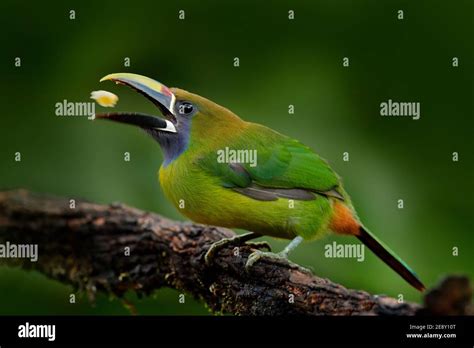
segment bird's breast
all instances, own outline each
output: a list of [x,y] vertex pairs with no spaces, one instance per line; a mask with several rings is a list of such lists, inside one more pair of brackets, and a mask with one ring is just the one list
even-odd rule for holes
[[196,222],[206,224],[231,228],[238,228],[276,237],[290,239],[298,235],[302,236],[306,239],[314,239],[322,236],[327,229],[332,212],[332,202],[325,197],[319,196],[313,201],[293,201],[286,199],[280,199],[273,201],[259,201],[241,194],[229,188],[223,187],[217,178],[210,176],[203,171],[189,163],[182,166],[178,163],[173,163],[160,169],[159,176],[160,182],[166,196],[180,212],[188,218]]

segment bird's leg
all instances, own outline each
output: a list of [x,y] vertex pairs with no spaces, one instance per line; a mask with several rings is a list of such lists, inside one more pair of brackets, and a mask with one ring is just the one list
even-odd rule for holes
[[[206,253],[204,257],[206,264],[210,264],[212,259],[216,253],[221,249],[229,245],[241,245],[250,240],[260,237],[261,235],[253,232],[249,232],[243,234],[234,236],[230,238],[224,238],[212,244],[208,251]],[[271,251],[270,245],[264,241],[262,242],[252,242],[246,244],[256,248],[266,248]]]
[[288,258],[289,253],[295,249],[303,240],[303,238],[299,236],[297,236],[282,250],[279,254],[285,258]]
[[305,272],[310,272],[310,271],[302,267],[292,263],[288,260],[288,256],[290,252],[296,248],[303,240],[303,238],[297,235],[280,253],[265,252],[257,250],[250,254],[246,263],[245,267],[248,272],[256,262],[262,258],[266,258],[280,261],[283,260],[286,262],[290,263],[292,267],[295,267]]

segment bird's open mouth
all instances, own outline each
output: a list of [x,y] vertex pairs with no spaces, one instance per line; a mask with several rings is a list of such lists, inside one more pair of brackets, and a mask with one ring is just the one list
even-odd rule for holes
[[103,77],[100,81],[110,80],[120,84],[126,85],[132,88],[154,103],[160,110],[165,119],[152,115],[134,112],[117,112],[96,114],[95,118],[102,119],[106,119],[137,126],[147,129],[154,129],[165,132],[176,133],[177,120],[174,113],[176,98],[169,88],[159,82],[144,76],[130,73],[115,73]]

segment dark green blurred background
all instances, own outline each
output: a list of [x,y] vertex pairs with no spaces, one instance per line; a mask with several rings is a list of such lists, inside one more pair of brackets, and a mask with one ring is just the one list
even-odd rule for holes
[[[111,72],[132,72],[150,76],[167,85],[185,88],[226,106],[245,119],[265,124],[304,142],[328,160],[343,179],[363,222],[414,268],[428,286],[432,286],[443,274],[461,272],[473,276],[473,107],[473,1],[276,1],[139,1],[61,2],[57,3],[1,1],[1,41],[0,189],[23,188],[105,203],[118,201],[176,219],[183,219],[165,199],[155,176],[163,157],[157,144],[135,128],[116,124],[87,121],[86,117],[55,117],[55,103],[64,101],[88,101],[91,90],[106,89],[121,97],[116,109],[157,113],[151,103],[129,89],[97,81]],[[74,306],[68,302],[72,288],[51,280],[38,273],[0,267],[0,314],[128,314],[118,300],[100,296],[95,306],[91,306],[84,295]],[[329,259],[322,256],[326,242],[355,242],[348,238],[335,237],[303,245],[291,256],[294,261],[314,268],[316,273],[350,287],[419,301],[421,296],[366,249],[366,261],[360,263],[350,259]],[[176,290],[158,290],[153,297],[139,300],[129,295],[141,314],[208,314],[206,307],[187,296],[186,304],[179,304]],[[387,100],[421,102],[421,119],[380,117],[379,104]],[[267,238],[278,251],[287,242]],[[350,57],[350,68],[342,67],[342,57]],[[397,20],[397,9],[404,9],[404,21]],[[186,20],[178,20],[178,10],[185,9]],[[22,162],[13,161],[16,150],[22,153]],[[295,104],[295,115],[288,115],[288,104]],[[21,57],[22,67],[14,67],[14,57]],[[453,151],[459,152],[459,163],[451,161]],[[405,209],[397,209],[397,199],[404,199]],[[288,10],[295,10],[295,20],[288,21]],[[233,57],[240,57],[240,68],[233,67]],[[452,57],[459,57],[459,68],[452,67]],[[123,67],[124,57],[131,58],[131,67]],[[123,153],[131,152],[131,162],[124,162]],[[350,162],[343,162],[342,153],[350,152]],[[69,20],[70,9],[76,10],[76,20]],[[452,247],[459,247],[459,257],[452,256]]]

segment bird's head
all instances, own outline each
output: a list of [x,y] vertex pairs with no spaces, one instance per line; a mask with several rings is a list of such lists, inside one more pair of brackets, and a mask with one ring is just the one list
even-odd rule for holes
[[224,138],[243,126],[244,121],[227,109],[205,98],[178,88],[169,88],[157,81],[144,76],[130,73],[115,73],[103,77],[100,81],[110,80],[120,84],[127,85],[143,95],[153,103],[159,110],[163,117],[136,112],[118,112],[97,114],[96,119],[105,119],[137,126],[143,129],[159,143],[164,153],[164,164],[167,164],[176,158],[187,149],[191,141],[195,147],[211,143],[215,140]]

